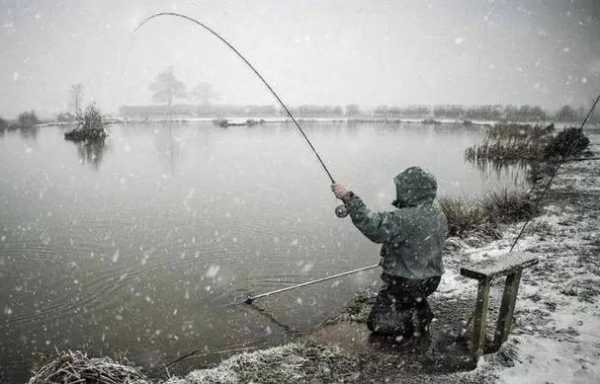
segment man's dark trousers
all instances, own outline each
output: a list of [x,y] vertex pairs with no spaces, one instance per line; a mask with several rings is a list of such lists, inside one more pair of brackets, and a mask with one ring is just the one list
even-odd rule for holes
[[381,277],[385,284],[378,295],[367,322],[368,328],[375,334],[399,336],[410,336],[427,332],[433,315],[426,298],[438,288],[441,278],[437,276],[424,279],[409,279],[393,276],[383,273]]

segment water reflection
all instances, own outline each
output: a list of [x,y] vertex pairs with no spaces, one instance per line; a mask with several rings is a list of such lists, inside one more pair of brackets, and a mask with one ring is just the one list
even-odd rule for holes
[[[465,162],[473,165],[484,175],[489,178],[493,178],[509,180],[516,186],[521,186],[534,180],[537,169],[530,160],[508,160],[486,159],[482,158],[474,159],[465,158]],[[523,177],[524,174],[528,176]]]
[[109,149],[104,140],[97,140],[99,141],[82,142],[76,143],[78,155],[81,163],[91,165],[94,169],[98,169],[104,157],[105,152]]
[[173,134],[173,130],[174,122],[166,122],[164,126],[155,131],[155,145],[157,152],[161,154],[161,157],[167,161],[169,171],[172,176],[175,174],[176,165],[181,156],[181,139]]
[[36,140],[39,132],[39,126],[35,125],[36,126],[22,127],[18,128],[19,133],[23,138]]

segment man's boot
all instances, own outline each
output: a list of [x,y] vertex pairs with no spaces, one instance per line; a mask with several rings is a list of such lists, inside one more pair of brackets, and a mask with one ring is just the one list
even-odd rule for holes
[[427,301],[424,300],[416,306],[413,310],[412,322],[414,329],[414,336],[419,337],[428,335],[430,330],[430,325],[434,317],[433,313]]

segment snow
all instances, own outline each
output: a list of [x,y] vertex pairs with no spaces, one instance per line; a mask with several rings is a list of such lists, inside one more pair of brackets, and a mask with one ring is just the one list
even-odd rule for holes
[[205,275],[208,278],[215,278],[218,274],[220,270],[220,266],[218,265],[210,265]]
[[197,370],[192,372],[184,379],[173,378],[164,384],[207,384],[212,383],[235,384],[243,382],[240,377],[241,369],[260,372],[266,369],[273,369],[272,362],[278,362],[277,373],[282,382],[292,382],[295,380],[301,380],[303,374],[300,369],[301,365],[304,360],[296,351],[298,347],[296,344],[288,344],[284,346],[272,348],[266,350],[250,353],[245,352],[234,356],[224,361],[216,368],[203,370]]

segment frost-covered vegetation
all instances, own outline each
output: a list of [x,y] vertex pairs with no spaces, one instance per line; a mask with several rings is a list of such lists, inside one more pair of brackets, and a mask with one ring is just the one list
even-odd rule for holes
[[590,141],[579,128],[569,128],[560,132],[553,138],[550,141],[544,148],[544,158],[546,159],[565,158],[579,154],[585,151],[589,147]]
[[169,380],[164,384],[199,384],[276,383],[280,384],[309,383],[353,382],[357,375],[356,369],[357,359],[338,347],[326,346],[308,342],[299,342],[255,352],[238,354],[222,362],[217,368],[193,371],[183,379],[175,378]]
[[83,113],[77,116],[77,127],[71,131],[65,133],[65,139],[78,142],[81,141],[101,141],[106,138],[107,134],[100,111],[96,107],[94,104],[90,104]]
[[84,353],[77,351],[75,352],[67,351],[61,353],[54,359],[35,371],[28,384],[47,384],[51,383],[74,384],[119,384],[123,383],[134,384],[149,384],[144,375],[134,368],[116,363],[109,358],[90,358]]
[[439,200],[448,221],[449,237],[463,237],[477,235],[488,238],[499,238],[498,225],[512,223],[528,219],[535,214],[533,203],[528,195],[521,191],[510,191],[506,189],[498,192],[491,192],[479,200],[467,201],[455,198],[443,198]]

